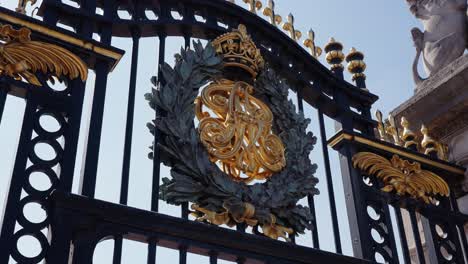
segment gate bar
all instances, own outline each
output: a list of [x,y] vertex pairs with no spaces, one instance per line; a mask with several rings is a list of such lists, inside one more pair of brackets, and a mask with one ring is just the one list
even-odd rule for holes
[[425,258],[421,240],[418,223],[417,222],[416,214],[414,209],[409,209],[410,218],[412,230],[415,242],[416,248],[417,253],[420,264],[425,264]]
[[394,207],[394,209],[396,216],[398,230],[400,238],[400,241],[403,253],[403,257],[405,261],[405,263],[411,263],[411,258],[410,256],[408,244],[404,225],[401,211],[402,209],[398,206],[399,207]]
[[334,190],[332,177],[331,172],[329,156],[327,139],[325,126],[323,112],[319,109],[317,109],[320,129],[321,142],[325,168],[329,200],[333,230],[336,252],[340,254],[342,253],[342,250],[339,229],[339,223],[338,225],[336,206]]
[[[312,235],[313,247],[317,249],[319,249],[320,248],[318,232],[316,214],[315,204],[313,195],[309,195],[308,194],[307,199],[312,217],[312,223],[313,227],[311,231]],[[304,114],[303,102],[302,93],[302,87],[299,87],[297,90],[298,109],[300,113]]]

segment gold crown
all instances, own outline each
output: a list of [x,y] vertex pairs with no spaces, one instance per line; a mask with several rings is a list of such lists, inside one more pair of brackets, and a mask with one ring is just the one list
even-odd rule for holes
[[239,24],[238,28],[229,33],[224,34],[215,39],[212,43],[216,50],[217,54],[222,55],[225,67],[239,67],[247,71],[255,78],[264,65],[264,61],[259,50],[247,32],[245,25]]

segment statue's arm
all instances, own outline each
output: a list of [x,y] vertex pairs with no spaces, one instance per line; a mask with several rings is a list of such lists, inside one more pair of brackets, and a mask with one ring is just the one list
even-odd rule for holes
[[413,75],[414,82],[418,85],[424,81],[424,80],[420,75],[418,71],[418,65],[420,57],[422,53],[424,37],[424,33],[419,29],[414,27],[411,31],[412,36],[416,50],[416,55],[414,59],[412,67]]

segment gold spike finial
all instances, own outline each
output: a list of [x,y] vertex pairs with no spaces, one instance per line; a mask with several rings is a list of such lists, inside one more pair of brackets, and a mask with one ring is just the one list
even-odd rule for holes
[[424,154],[429,155],[436,155],[438,154],[437,147],[438,144],[437,143],[433,138],[429,136],[429,131],[427,127],[423,124],[421,127],[421,130],[420,130],[423,136],[423,138],[421,142],[421,145],[424,150]]
[[421,132],[423,136],[423,140],[421,141],[421,145],[424,150],[424,154],[428,155],[432,155],[436,154],[437,157],[442,160],[448,160],[448,146],[441,142],[439,142],[432,138],[429,134],[429,129],[423,124],[421,127]]
[[294,16],[290,13],[288,16],[288,21],[283,24],[283,28],[284,30],[289,32],[290,36],[294,41],[298,41],[302,37],[302,33],[300,31],[296,30],[295,31],[294,22]]
[[402,145],[395,122],[395,120],[392,115],[389,115],[386,121],[385,122],[385,127],[386,133],[392,137],[393,138],[393,142],[395,145],[400,146]]
[[388,141],[388,139],[385,128],[385,124],[384,124],[382,112],[379,110],[377,110],[375,114],[376,117],[378,121],[378,126],[377,128],[379,133],[380,139],[384,141]]
[[263,15],[268,16],[270,20],[270,23],[276,26],[281,24],[282,20],[282,18],[280,15],[276,15],[275,12],[275,4],[273,0],[269,0],[268,2],[268,6],[263,10]]
[[417,148],[414,150],[417,150],[418,143],[414,140],[416,140],[416,136],[414,132],[410,130],[410,124],[408,120],[407,120],[405,116],[401,117],[401,126],[403,127],[403,131],[401,135],[401,139],[403,140],[405,149],[406,148]]
[[263,5],[261,1],[259,0],[243,0],[244,2],[245,3],[249,5],[249,11],[255,14],[256,14],[256,11],[261,9]]
[[322,53],[322,49],[315,44],[315,33],[311,28],[308,33],[308,38],[302,43],[307,47],[308,47],[310,52],[313,57],[318,58]]

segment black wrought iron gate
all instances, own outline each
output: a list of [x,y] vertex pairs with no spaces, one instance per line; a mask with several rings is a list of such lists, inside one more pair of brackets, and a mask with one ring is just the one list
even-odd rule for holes
[[[78,78],[65,78],[66,87],[58,92],[48,80],[46,73],[37,73],[40,85],[25,81],[25,75],[9,75],[4,63],[0,71],[0,123],[6,102],[12,96],[24,98],[26,105],[13,169],[1,224],[0,249],[0,263],[41,263],[91,263],[96,245],[106,239],[114,239],[113,263],[120,263],[124,238],[148,244],[147,263],[165,263],[156,259],[157,246],[179,250],[179,263],[186,263],[188,252],[208,256],[211,264],[221,259],[243,263],[362,263],[377,261],[410,263],[411,255],[406,233],[414,232],[416,258],[421,263],[466,263],[467,241],[464,230],[468,217],[458,211],[456,199],[460,194],[459,184],[465,169],[432,156],[418,153],[416,149],[393,145],[375,138],[376,121],[372,120],[370,110],[377,97],[365,89],[365,76],[357,68],[354,85],[343,80],[343,46],[337,42],[330,42],[325,49],[330,58],[331,70],[324,67],[295,41],[276,27],[275,14],[271,14],[273,25],[227,0],[148,0],[128,1],[112,0],[98,1],[92,0],[76,1],[76,6],[70,6],[58,0],[44,0],[38,12],[42,21],[0,7],[0,23],[17,29],[24,28],[31,30],[31,39],[63,47],[83,60],[95,76],[90,118],[79,195],[71,194],[77,151],[86,83]],[[156,145],[153,163],[151,211],[127,207],[132,143],[139,44],[142,38],[150,37],[159,39],[159,66],[166,62],[166,39],[173,37],[183,37],[187,49],[193,39],[213,40],[219,35],[237,28],[239,24],[244,24],[269,65],[284,77],[297,97],[297,110],[304,112],[304,103],[317,109],[324,163],[329,199],[330,211],[321,213],[331,214],[335,253],[320,250],[313,195],[307,198],[312,218],[312,246],[308,247],[295,245],[293,235],[290,242],[279,242],[260,235],[245,232],[245,226],[239,225],[236,231],[188,220],[189,208],[187,202],[181,205],[181,218],[158,214],[160,173],[160,159]],[[130,77],[121,181],[120,204],[95,200],[98,162],[104,117],[104,108],[108,77],[125,52],[110,45],[114,37],[132,39],[132,48],[126,52],[131,58]],[[417,196],[388,190],[388,182],[381,181],[379,176],[360,163],[358,158],[361,153],[375,154],[385,161],[395,156],[420,164],[422,169],[436,173],[450,186],[450,197],[435,196],[437,203],[426,203]],[[339,152],[354,257],[343,256],[333,182],[339,179],[331,173],[328,144]],[[41,250],[37,256],[25,256],[18,249],[18,241],[25,236],[32,236],[40,242]],[[42,222],[32,222],[25,217],[24,208],[31,203],[40,203],[48,214]],[[50,180],[51,186],[44,190],[37,189],[30,182],[36,173],[42,173]],[[44,159],[35,153],[37,144],[48,144],[56,154],[50,159]],[[324,115],[336,121],[338,133],[327,141]],[[59,125],[56,131],[47,131],[39,121],[45,116],[53,117]],[[6,46],[10,40],[3,32],[1,38]],[[362,61],[358,52],[348,59]],[[118,12],[128,11],[129,17],[119,17]],[[158,143],[161,135],[157,130],[153,140]],[[255,1],[246,1],[252,4],[255,12]],[[409,222],[404,224],[405,215]],[[163,113],[157,112],[155,118]]]

